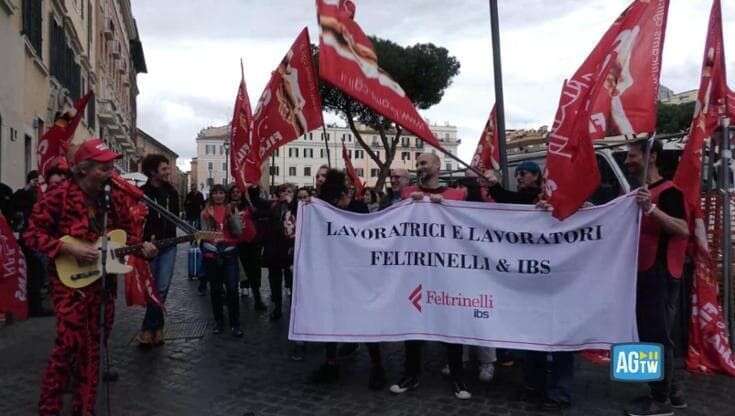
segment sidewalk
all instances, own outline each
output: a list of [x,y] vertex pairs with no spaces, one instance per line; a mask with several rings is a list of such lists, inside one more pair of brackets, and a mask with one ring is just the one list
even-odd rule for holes
[[[485,386],[473,378],[467,381],[474,397],[468,401],[459,401],[452,396],[449,385],[439,374],[444,362],[444,347],[429,344],[424,359],[424,372],[419,389],[397,397],[385,390],[374,392],[367,389],[369,362],[366,348],[362,346],[353,356],[341,363],[341,381],[333,386],[312,385],[306,381],[309,373],[323,361],[323,349],[318,345],[309,345],[306,359],[300,363],[289,360],[290,345],[287,339],[288,313],[277,323],[270,322],[266,313],[254,313],[251,298],[244,298],[241,305],[245,337],[241,339],[211,335],[212,320],[208,297],[197,297],[197,282],[187,281],[185,249],[182,245],[179,250],[175,277],[167,304],[167,344],[151,351],[140,351],[131,341],[144,317],[142,308],[125,308],[123,299],[118,299],[117,315],[111,341],[113,367],[120,373],[120,380],[112,385],[111,402],[114,416],[141,415],[243,415],[249,412],[256,415],[510,415],[515,416],[556,414],[537,411],[533,406],[510,400],[520,379],[520,368],[498,368],[495,381]],[[36,414],[41,376],[54,338],[54,318],[37,318],[0,328],[0,416],[27,416]],[[647,393],[646,386],[610,382],[608,368],[594,366],[578,358],[575,364],[574,407],[563,413],[569,415],[620,415],[628,400]],[[735,416],[735,379],[719,376],[698,376],[681,371],[689,403],[689,409],[677,411],[677,415]],[[401,377],[403,361],[402,343],[384,344],[384,360],[390,383]]]

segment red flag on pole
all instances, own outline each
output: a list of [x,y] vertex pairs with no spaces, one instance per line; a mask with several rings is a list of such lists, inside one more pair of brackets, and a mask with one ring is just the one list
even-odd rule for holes
[[344,143],[342,143],[342,154],[346,169],[347,176],[353,185],[355,189],[355,199],[361,199],[364,195],[364,187],[352,164],[351,159]]
[[482,172],[489,169],[498,170],[500,169],[499,159],[500,159],[498,143],[499,137],[496,125],[496,107],[493,106],[480,139],[473,158],[470,165]]
[[244,177],[247,182],[256,182],[261,178],[260,166],[277,148],[294,140],[306,133],[322,126],[321,101],[311,53],[308,31],[305,27],[272,75],[260,98],[253,118],[250,149],[245,158],[245,170]]
[[239,188],[245,190],[245,183],[251,183],[259,181],[260,171],[259,164],[256,169],[258,173],[257,177],[253,177],[254,169],[246,169],[246,159],[251,149],[251,134],[252,112],[248,94],[244,77],[244,70],[241,63],[241,79],[235,103],[233,117],[230,125],[231,129],[230,136],[230,168],[231,174]]
[[48,170],[54,167],[58,166],[64,169],[69,168],[66,158],[69,144],[84,113],[87,103],[93,96],[93,92],[89,91],[86,95],[77,100],[74,104],[75,114],[68,120],[57,120],[54,124],[40,139],[37,146],[38,168],[40,174],[45,177]]
[[17,319],[25,320],[28,316],[28,304],[26,296],[26,263],[25,258],[15,237],[4,216],[0,213],[0,313],[10,313]]
[[379,114],[393,121],[431,145],[439,149],[443,148],[400,85],[391,78],[378,64],[378,59],[371,42],[354,19],[356,6],[349,0],[317,0],[317,11],[319,24],[321,28],[319,60],[319,73],[320,77]]
[[599,176],[592,141],[609,135],[620,134],[631,135],[643,132],[654,132],[656,123],[657,101],[661,59],[669,0],[636,0],[619,16],[572,78],[565,82],[553,127],[549,136],[546,171],[546,194],[554,209],[554,216],[562,220],[577,211],[599,184]]
[[730,344],[722,306],[718,295],[719,289],[716,268],[706,252],[697,246],[695,256],[695,269],[692,292],[692,304],[689,329],[689,344],[686,359],[686,366],[689,371],[709,374],[719,372],[735,377],[735,355]]
[[705,140],[710,138],[719,125],[720,118],[727,115],[727,97],[728,91],[726,77],[723,42],[721,8],[719,0],[714,0],[711,11],[706,42],[697,101],[694,115],[682,157],[675,173],[674,182],[683,193],[688,204],[692,207],[698,207],[700,203],[700,191],[702,151]]

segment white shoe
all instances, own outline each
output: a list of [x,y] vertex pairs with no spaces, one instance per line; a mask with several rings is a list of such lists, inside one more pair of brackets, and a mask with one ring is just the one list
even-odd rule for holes
[[441,370],[442,377],[443,376],[448,377],[450,374],[450,368],[448,364],[446,364]]
[[494,378],[495,368],[493,363],[482,363],[479,367],[479,374],[478,379],[482,382],[491,382]]

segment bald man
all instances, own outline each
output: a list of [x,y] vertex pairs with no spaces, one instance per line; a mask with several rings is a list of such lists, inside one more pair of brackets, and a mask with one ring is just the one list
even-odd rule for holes
[[[438,156],[432,153],[422,153],[416,161],[418,180],[418,186],[408,186],[402,189],[402,197],[420,201],[427,196],[433,203],[440,203],[444,200],[466,200],[466,194],[464,189],[456,189],[443,186],[439,183],[440,160]],[[390,391],[395,394],[401,394],[418,387],[421,368],[421,353],[423,341],[405,341],[405,373],[400,381],[390,387]],[[462,361],[462,345],[456,344],[445,344],[447,349],[447,359],[449,363],[453,392],[458,399],[466,400],[471,398],[471,394],[468,390],[464,381]]]

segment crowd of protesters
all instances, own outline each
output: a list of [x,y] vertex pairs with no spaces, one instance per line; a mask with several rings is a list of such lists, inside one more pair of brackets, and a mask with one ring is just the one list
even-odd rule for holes
[[[255,184],[246,189],[213,185],[206,200],[194,185],[186,196],[181,213],[178,194],[169,181],[170,169],[168,160],[160,155],[148,155],[143,162],[143,171],[149,180],[141,189],[150,198],[177,216],[181,214],[196,228],[218,234],[201,242],[203,273],[199,276],[198,291],[201,296],[209,295],[214,322],[213,334],[229,333],[233,337],[243,337],[240,297],[252,297],[255,312],[267,312],[270,320],[277,321],[283,317],[284,300],[292,291],[296,215],[299,202],[309,203],[314,196],[338,208],[355,213],[370,213],[385,209],[404,200],[428,199],[436,204],[446,200],[458,200],[537,205],[540,209],[549,208],[541,199],[543,174],[535,162],[527,161],[515,167],[516,191],[504,189],[493,171],[480,178],[472,172],[449,187],[440,183],[438,156],[425,152],[417,160],[415,185],[406,169],[391,169],[388,193],[368,188],[359,196],[343,172],[323,166],[316,172],[314,188],[300,188],[287,184],[278,186],[272,196]],[[627,414],[664,414],[674,407],[686,407],[682,390],[674,376],[671,332],[680,289],[681,262],[688,235],[687,216],[681,193],[659,175],[657,160],[663,149],[657,142],[651,153],[651,165],[644,170],[643,147],[633,144],[624,165],[633,174],[648,171],[649,189],[640,188],[637,199],[644,213],[642,237],[638,284],[638,310],[641,341],[658,342],[665,346],[665,379],[651,385],[651,396],[635,402],[636,410]],[[441,371],[450,381],[452,393],[458,400],[471,398],[465,372],[471,349],[477,358],[477,378],[484,383],[494,379],[496,362],[513,366],[513,359],[523,359],[523,384],[519,389],[519,399],[540,403],[544,409],[562,409],[571,405],[574,354],[570,352],[511,352],[482,347],[446,344],[446,365]],[[156,252],[149,264],[160,304],[149,303],[137,339],[140,346],[150,348],[163,344],[164,304],[174,275],[176,245]],[[27,178],[27,186],[14,192],[0,183],[1,212],[20,236],[26,230],[34,206],[46,182],[56,183],[63,178],[53,172],[44,179],[32,171]],[[47,260],[21,241],[28,266],[28,301],[31,316],[46,316],[53,313],[42,306],[41,290],[47,277]],[[390,392],[398,395],[419,387],[425,341],[405,341],[404,375],[389,387]],[[336,383],[340,375],[338,358],[352,354],[359,348],[358,344],[326,343],[324,347],[324,362],[309,376],[314,383]],[[142,241],[153,241],[176,236],[176,226],[152,210],[146,218]],[[383,366],[380,343],[366,344],[371,364],[367,383],[370,389],[380,390],[389,385]],[[263,269],[267,269],[270,306],[266,302],[261,289]],[[305,343],[293,344],[291,359],[304,359]]]

